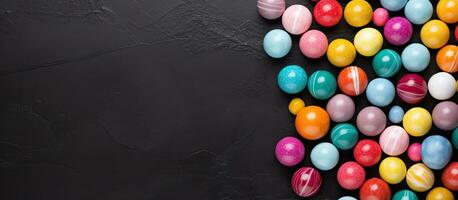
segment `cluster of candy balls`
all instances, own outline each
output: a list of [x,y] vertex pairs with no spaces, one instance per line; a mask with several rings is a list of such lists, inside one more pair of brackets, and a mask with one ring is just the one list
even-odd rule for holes
[[[311,59],[316,59],[326,55],[330,63],[337,67],[343,67],[337,78],[331,73],[325,70],[317,70],[309,76],[300,65],[287,65],[278,73],[278,84],[280,89],[287,94],[297,94],[306,89],[313,98],[320,100],[328,100],[326,108],[312,105],[306,105],[301,98],[293,98],[289,105],[289,111],[296,116],[295,121],[296,130],[303,139],[312,141],[321,139],[330,131],[331,142],[322,142],[313,147],[310,153],[312,166],[301,167],[292,175],[291,186],[296,194],[302,197],[310,197],[318,192],[322,183],[320,172],[327,171],[335,168],[339,160],[339,151],[353,150],[354,161],[345,162],[337,170],[337,181],[341,187],[347,190],[359,190],[359,200],[418,199],[416,192],[428,192],[426,199],[437,199],[450,200],[454,199],[453,192],[458,191],[458,162],[451,160],[454,149],[458,148],[458,106],[453,98],[458,88],[458,83],[451,74],[458,72],[458,46],[449,43],[451,32],[448,25],[455,26],[455,36],[458,41],[458,0],[444,0],[434,1],[436,13],[439,19],[432,19],[434,6],[429,0],[379,0],[382,7],[374,10],[366,0],[350,0],[343,9],[337,0],[318,0],[313,9],[313,15],[307,7],[297,4],[286,7],[285,0],[257,0],[259,15],[269,20],[280,18],[284,29],[275,29],[268,32],[263,39],[263,49],[271,58],[282,58],[288,54],[292,45],[291,35],[300,35],[299,47],[304,56]],[[303,161],[306,150],[301,140],[295,137],[284,137],[275,146],[275,156],[283,166],[296,166]],[[355,27],[364,27],[355,34],[353,42],[341,38],[328,42],[327,36],[319,30],[309,30],[313,20],[323,27],[332,27],[339,23],[342,16],[349,25]],[[392,106],[387,116],[380,108],[392,104],[396,94],[400,100],[408,104],[417,104],[423,101],[428,92],[434,98],[440,101],[431,112],[421,107],[413,107],[406,112],[398,105]],[[363,68],[352,65],[358,53],[366,57],[372,57],[372,69],[379,78],[369,81]],[[427,82],[418,72],[424,71],[430,64],[431,54],[429,49],[440,49],[436,55],[437,67],[442,71],[431,76]],[[355,115],[355,104],[352,97],[364,94],[372,105],[361,109],[356,117],[356,126],[347,122]],[[379,178],[366,179],[365,167],[371,167],[379,164]],[[433,125],[441,130],[452,132],[451,141],[442,135],[427,134]],[[413,24],[421,26],[420,37],[422,43],[409,43],[413,34]],[[397,184],[405,180],[409,188],[392,194],[389,184]],[[384,40],[395,46],[405,46],[400,56],[395,50],[381,48]],[[408,71],[395,85],[388,79],[394,77],[402,67]],[[433,188],[436,178],[432,170],[441,170],[442,186]],[[405,153],[415,164],[407,168],[403,160],[397,157]],[[405,16],[389,17],[389,11],[398,12],[403,10]],[[366,27],[371,21],[376,26],[383,27],[383,34],[374,28]],[[409,144],[409,137],[422,138],[422,142]],[[364,134],[368,139],[357,140],[359,133]],[[356,198],[347,196],[339,199],[348,200]],[[393,124],[403,124],[387,126],[387,118]],[[331,121],[338,123],[330,130]],[[335,94],[338,87],[343,94]],[[388,156],[380,162],[383,153]],[[379,136],[377,141],[370,137]]]

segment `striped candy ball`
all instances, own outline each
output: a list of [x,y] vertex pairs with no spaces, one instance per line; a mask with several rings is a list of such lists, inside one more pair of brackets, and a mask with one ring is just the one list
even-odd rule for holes
[[413,190],[417,192],[424,192],[432,188],[435,179],[434,177],[434,173],[425,165],[421,163],[417,163],[409,168],[407,172],[406,179],[407,185]]
[[420,76],[416,74],[405,74],[399,81],[396,87],[396,89],[397,93],[401,100],[405,102],[410,104],[414,104],[418,103],[423,100],[427,93],[427,84],[425,80]]
[[286,5],[285,4],[285,0],[258,0],[257,3],[258,11],[261,16],[267,19],[271,20],[279,18],[283,13],[285,10]]
[[379,141],[380,146],[383,152],[391,156],[396,156],[400,155],[406,151],[408,147],[409,143],[409,137],[407,133],[403,128],[399,126],[394,125],[385,129],[381,135]]
[[366,88],[368,83],[368,79],[366,74],[363,69],[360,68],[356,66],[350,66],[345,68],[339,73],[338,80],[338,85],[340,89],[344,93],[350,96],[357,96],[361,94],[365,91]]
[[291,185],[293,190],[298,196],[305,197],[309,197],[313,195],[318,192],[321,186],[322,181],[321,176],[317,170],[311,167],[302,167],[297,170],[293,175],[291,181]]

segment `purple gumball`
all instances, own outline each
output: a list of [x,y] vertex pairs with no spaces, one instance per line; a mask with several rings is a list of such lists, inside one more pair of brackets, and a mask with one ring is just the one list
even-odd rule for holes
[[406,18],[402,17],[394,17],[390,19],[389,19],[385,25],[384,28],[384,35],[386,40],[390,43],[394,45],[398,45],[398,46],[406,44],[411,38],[412,37],[413,29],[412,25]]
[[435,106],[433,110],[432,115],[433,121],[435,126],[442,130],[448,131],[456,128],[458,124],[458,105],[455,103],[451,101],[443,101]]
[[282,164],[286,166],[292,166],[296,165],[302,161],[304,157],[305,153],[305,148],[302,142],[296,138],[294,137],[283,137],[277,144],[275,150],[275,155],[278,161]]
[[386,125],[386,121],[387,119],[385,113],[379,108],[372,106],[370,106],[363,109],[358,113],[356,122],[358,130],[363,134],[369,136],[374,136],[378,135],[385,129]]
[[332,121],[337,122],[344,122],[349,120],[353,117],[355,110],[355,105],[352,99],[349,97],[343,94],[337,94],[329,100],[326,107],[326,111],[327,111]]

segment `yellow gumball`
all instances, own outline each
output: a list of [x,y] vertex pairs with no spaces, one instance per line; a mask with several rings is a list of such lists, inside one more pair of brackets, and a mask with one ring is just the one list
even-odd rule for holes
[[425,165],[421,163],[417,163],[412,166],[407,170],[406,181],[410,189],[417,192],[424,192],[432,188],[433,185],[435,180],[434,175],[434,173]]
[[432,125],[432,117],[429,112],[425,109],[420,107],[416,107],[412,108],[406,112],[403,118],[403,126],[407,133],[409,133],[411,136],[418,137],[425,135],[430,129]]
[[293,98],[289,104],[289,107],[288,107],[291,114],[296,115],[299,111],[301,109],[305,107],[305,104],[303,100],[299,98],[294,98],[294,100]]
[[354,60],[356,56],[356,50],[352,43],[349,41],[345,39],[334,39],[329,45],[327,51],[327,57],[331,64],[332,64],[339,67],[345,67],[351,64]]
[[351,0],[346,6],[344,10],[344,17],[347,23],[352,26],[355,27],[361,27],[366,25],[371,21],[373,12],[372,8],[370,4],[364,0]]
[[386,157],[380,164],[379,169],[379,173],[382,179],[386,181],[387,183],[391,184],[395,184],[399,183],[405,178],[406,174],[406,166],[404,162],[400,159],[396,157]]
[[376,29],[372,28],[362,28],[355,36],[354,41],[354,45],[358,53],[364,56],[372,56],[376,54],[382,47],[383,43],[383,37],[381,33]]
[[450,31],[447,25],[443,22],[439,20],[432,20],[423,25],[421,29],[420,34],[421,40],[424,45],[432,49],[437,49],[443,47],[446,43],[447,45],[450,35]]
[[447,189],[443,187],[436,187],[430,191],[426,197],[426,200],[453,200],[455,199],[453,193]]
[[446,23],[448,23],[450,24],[458,22],[458,0],[440,0],[437,5],[436,10],[439,19]]

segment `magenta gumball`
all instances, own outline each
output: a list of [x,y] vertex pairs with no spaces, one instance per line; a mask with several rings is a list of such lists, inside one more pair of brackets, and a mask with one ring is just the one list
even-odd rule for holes
[[318,30],[309,30],[301,36],[299,44],[301,52],[307,57],[310,58],[314,58],[312,59],[318,58],[324,55],[326,52],[328,45],[328,41],[326,35],[322,32]]
[[278,141],[278,142],[275,149],[275,155],[278,161],[282,164],[286,166],[294,166],[298,164],[303,160],[305,153],[305,149],[303,143],[298,139],[294,137],[285,137]]
[[380,146],[383,152],[388,155],[392,156],[396,156],[400,155],[406,151],[409,145],[409,136],[405,130],[402,127],[394,125],[389,127],[388,127],[384,130],[380,136],[379,141]]
[[384,36],[386,40],[390,43],[394,45],[398,45],[398,46],[406,44],[411,38],[412,37],[413,29],[412,25],[406,18],[402,17],[394,17],[390,19],[389,19],[385,25],[384,28]]
[[283,14],[282,19],[282,23],[285,30],[294,35],[298,35],[303,33],[308,30],[312,22],[312,15],[309,9],[302,5],[296,4],[287,8]]
[[373,23],[377,26],[384,26],[389,19],[389,13],[386,9],[382,8],[377,8],[373,13],[373,17],[372,19]]
[[355,105],[352,99],[349,97],[343,94],[337,94],[330,99],[327,104],[326,109],[332,121],[337,122],[344,122],[349,120],[353,117],[355,110]]
[[396,91],[400,99],[405,102],[411,104],[415,104],[420,102],[424,99],[427,94],[427,84],[425,80],[424,80],[422,76],[415,74],[404,74],[406,75],[402,76],[398,83],[396,87]]
[[302,167],[297,170],[293,175],[291,181],[291,186],[293,190],[298,196],[303,197],[309,197],[317,193],[319,190],[321,186],[322,180],[321,176],[317,170],[311,167]]
[[359,164],[358,163],[353,161],[349,161],[341,165],[338,170],[337,175],[337,179],[340,186],[345,189],[350,190],[355,190],[357,189],[364,183],[366,175],[364,168]]
[[370,136],[374,136],[378,135],[385,129],[386,125],[386,116],[385,114],[380,108],[372,106],[370,106],[363,109],[358,113],[356,121],[357,127],[360,132],[365,135]]
[[432,112],[432,116],[433,122],[435,126],[442,130],[449,131],[455,129],[458,125],[458,106],[455,102],[449,101],[445,101],[441,102],[435,106]]
[[415,162],[417,162],[421,161],[421,144],[417,142],[410,145],[407,151],[407,152],[409,159]]

